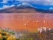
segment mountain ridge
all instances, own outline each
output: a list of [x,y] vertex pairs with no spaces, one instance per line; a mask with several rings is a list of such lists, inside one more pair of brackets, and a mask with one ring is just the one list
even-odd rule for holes
[[0,10],[0,13],[25,13],[32,12],[36,12],[47,13],[53,13],[53,10],[46,10],[42,9],[34,8],[30,6],[21,6],[17,7],[19,6],[15,6],[13,7],[12,7]]

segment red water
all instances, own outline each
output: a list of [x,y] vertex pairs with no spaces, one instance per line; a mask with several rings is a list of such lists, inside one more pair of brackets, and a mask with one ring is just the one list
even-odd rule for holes
[[35,13],[36,14],[32,13],[16,13],[12,14],[14,13],[8,14],[4,13],[6,14],[0,14],[0,27],[1,27],[5,28],[3,27],[9,28],[15,30],[19,30],[17,31],[22,30],[34,31],[39,27],[49,27],[53,28],[53,14],[47,14]]

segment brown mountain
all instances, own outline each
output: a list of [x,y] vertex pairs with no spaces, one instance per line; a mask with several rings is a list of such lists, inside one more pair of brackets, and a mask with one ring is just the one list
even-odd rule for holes
[[15,7],[16,6],[9,8],[1,10],[0,9],[0,13],[25,13],[36,12],[34,8],[30,7],[23,7],[25,6]]

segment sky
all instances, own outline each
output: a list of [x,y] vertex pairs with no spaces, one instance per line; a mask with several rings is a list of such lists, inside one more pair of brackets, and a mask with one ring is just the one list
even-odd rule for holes
[[[35,8],[39,8],[39,9],[45,9],[45,10],[48,10],[48,9],[50,10],[53,9],[53,0],[16,0],[17,1],[21,2],[21,4],[25,3],[25,2],[29,2],[30,5],[32,5],[33,7],[35,7]],[[14,4],[15,2],[12,2],[13,0],[0,0],[0,9],[7,8],[14,6]],[[25,1],[23,2],[23,1]],[[15,0],[14,0],[15,1]],[[32,2],[33,1],[33,2]],[[31,3],[30,2],[31,2]],[[18,3],[17,4],[18,4]]]

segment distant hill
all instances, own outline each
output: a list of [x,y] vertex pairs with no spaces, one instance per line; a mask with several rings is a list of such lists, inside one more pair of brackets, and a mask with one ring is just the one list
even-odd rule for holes
[[20,7],[15,6],[13,7],[1,10],[0,9],[0,13],[26,13],[31,12],[35,12],[35,9],[31,7],[25,6],[27,7],[23,6],[18,6]]
[[0,13],[26,13],[35,12],[33,13],[37,12],[48,13],[53,13],[53,10],[46,10],[35,8],[34,8],[30,6],[21,6],[17,7],[19,6],[13,6],[15,7],[11,7],[6,9],[0,10]]

